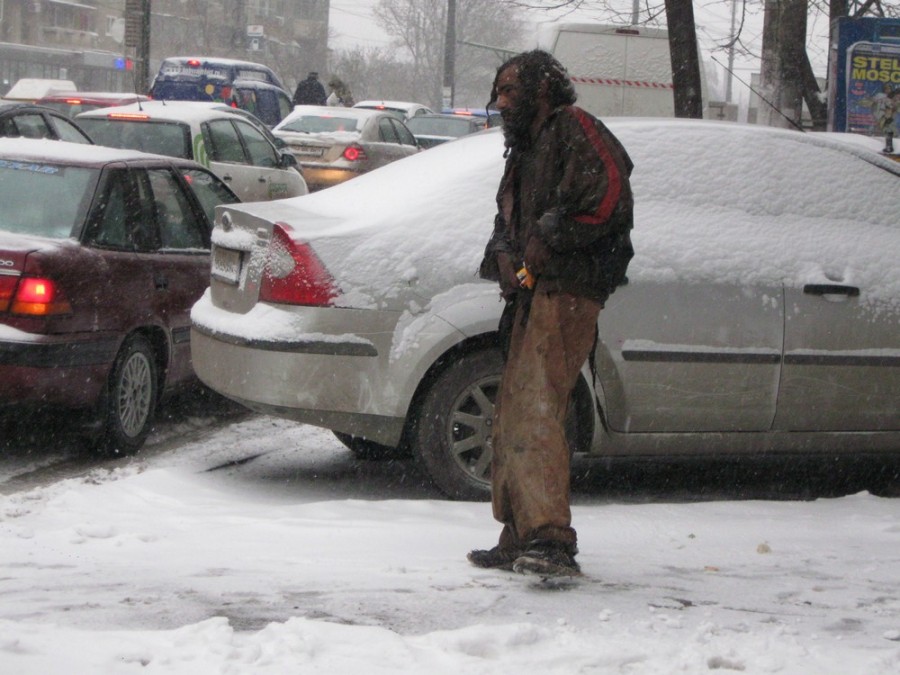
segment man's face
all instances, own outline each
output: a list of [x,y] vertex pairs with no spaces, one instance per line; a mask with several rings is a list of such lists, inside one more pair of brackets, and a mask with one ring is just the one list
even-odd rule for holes
[[537,106],[535,101],[528,100],[518,76],[518,70],[514,67],[509,67],[500,73],[497,82],[497,96],[496,107],[501,114],[503,121],[503,130],[508,146],[514,146],[529,138],[531,124],[537,113]]

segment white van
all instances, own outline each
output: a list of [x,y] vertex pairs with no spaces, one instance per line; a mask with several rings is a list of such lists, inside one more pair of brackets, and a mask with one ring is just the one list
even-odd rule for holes
[[632,26],[622,26],[581,23],[559,23],[546,26],[539,38],[540,46],[551,53],[566,67],[578,93],[578,105],[594,115],[601,117],[617,116],[674,117],[674,90],[667,30]]
[[54,93],[75,92],[77,87],[74,82],[69,80],[32,78],[22,78],[17,81],[3,97],[6,100],[34,102],[39,99]]

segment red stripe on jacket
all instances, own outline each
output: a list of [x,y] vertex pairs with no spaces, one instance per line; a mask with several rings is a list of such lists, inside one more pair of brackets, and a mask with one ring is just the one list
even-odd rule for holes
[[582,109],[573,106],[571,109],[580,123],[586,134],[588,139],[597,152],[605,166],[608,178],[608,188],[596,211],[591,214],[578,215],[573,217],[578,223],[593,224],[605,223],[611,216],[619,200],[622,190],[621,175],[619,169],[602,137],[589,116]]

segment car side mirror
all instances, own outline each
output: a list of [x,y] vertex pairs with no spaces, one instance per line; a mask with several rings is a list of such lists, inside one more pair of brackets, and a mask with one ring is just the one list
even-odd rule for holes
[[287,151],[281,151],[279,154],[280,158],[279,163],[279,167],[284,169],[291,168],[295,168],[298,166],[298,162],[295,156],[291,152]]

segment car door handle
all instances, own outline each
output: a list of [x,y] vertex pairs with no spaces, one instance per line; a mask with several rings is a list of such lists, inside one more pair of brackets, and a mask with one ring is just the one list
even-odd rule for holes
[[156,290],[161,290],[163,291],[168,289],[168,279],[166,275],[162,274],[157,274],[154,278],[154,282]]
[[230,182],[232,179],[231,175],[227,174],[224,174],[222,177],[223,180],[227,182]]
[[258,182],[262,183],[266,183],[267,181],[266,177],[262,176],[258,178]]
[[850,297],[856,297],[860,295],[860,289],[857,287],[834,284],[806,284],[803,288],[804,294],[816,295],[820,296],[829,295],[844,295]]

